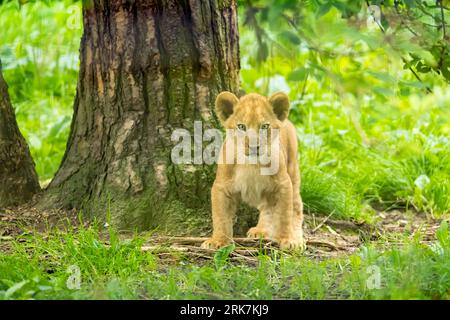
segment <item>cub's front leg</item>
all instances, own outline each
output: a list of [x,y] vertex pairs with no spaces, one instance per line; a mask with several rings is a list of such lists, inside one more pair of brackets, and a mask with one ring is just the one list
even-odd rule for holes
[[292,185],[289,179],[285,179],[278,187],[277,192],[272,195],[273,197],[272,201],[273,205],[272,213],[273,211],[273,238],[279,245],[281,249],[287,249],[304,250],[304,242],[302,237],[296,236],[295,231],[293,200],[293,190]]
[[237,202],[236,198],[229,194],[226,187],[218,184],[214,184],[211,191],[212,210],[213,230],[212,237],[204,242],[201,246],[202,248],[217,249],[233,242],[233,220],[237,206]]
[[249,229],[247,233],[247,237],[252,238],[270,238],[271,236],[272,224],[272,214],[265,204],[259,207],[258,208],[259,212],[259,217],[258,222],[256,226]]

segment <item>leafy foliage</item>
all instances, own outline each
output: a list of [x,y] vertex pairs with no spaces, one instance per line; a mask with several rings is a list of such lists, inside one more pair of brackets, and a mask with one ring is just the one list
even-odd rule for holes
[[[434,62],[448,59],[448,41],[444,41],[442,23],[448,13],[445,3],[426,5],[426,1],[416,5],[411,0],[406,4],[400,1],[241,1],[242,84],[245,90],[269,94],[279,90],[288,91],[292,100],[290,119],[296,124],[301,145],[302,193],[307,210],[328,214],[334,210],[336,215],[367,219],[372,209],[367,204],[377,208],[405,207],[436,214],[448,213],[450,209],[448,190],[450,185],[448,160],[449,152],[450,99],[445,71]],[[444,19],[439,20],[441,27],[429,27],[424,12],[444,13]],[[420,176],[428,182],[420,188],[415,183]]]
[[[410,69],[416,79],[421,81],[417,73],[434,73],[441,76],[448,82],[450,81],[450,50],[448,24],[450,13],[448,1],[440,0],[435,1],[409,0],[391,0],[387,1],[373,0],[362,1],[358,0],[324,0],[302,1],[286,0],[282,1],[268,0],[242,0],[238,3],[245,8],[244,25],[254,30],[257,45],[255,59],[258,64],[268,59],[272,44],[287,55],[294,55],[299,46],[310,50],[310,62],[314,69],[318,59],[332,58],[343,53],[327,45],[326,40],[332,40],[333,35],[348,42],[373,49],[381,47],[387,50],[389,55],[397,59],[401,58],[404,69]],[[333,27],[324,29],[326,23]],[[326,71],[319,67],[318,72]],[[342,41],[335,41],[342,45]]]
[[9,87],[9,91],[16,113],[20,129],[29,143],[32,155],[35,161],[38,174],[42,181],[50,179],[56,171],[63,155],[68,135],[78,74],[78,51],[81,35],[81,14],[79,1],[72,5],[72,1],[38,1],[20,4],[16,1],[11,1],[0,5],[0,56],[2,60],[4,76]]

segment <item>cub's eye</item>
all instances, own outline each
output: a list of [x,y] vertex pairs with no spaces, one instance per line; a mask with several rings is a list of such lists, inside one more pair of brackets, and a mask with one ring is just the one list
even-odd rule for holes
[[262,130],[268,130],[270,126],[270,124],[266,123],[264,124],[262,124],[261,127]]
[[237,128],[242,131],[246,131],[246,126],[243,124],[239,124],[238,123]]

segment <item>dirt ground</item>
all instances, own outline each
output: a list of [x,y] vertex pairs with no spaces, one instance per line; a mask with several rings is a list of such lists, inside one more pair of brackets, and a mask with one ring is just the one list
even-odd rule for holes
[[[416,232],[420,232],[423,236],[422,241],[431,243],[435,238],[435,232],[443,219],[435,219],[420,213],[409,213],[399,210],[377,212],[376,224],[359,223],[347,220],[338,220],[323,216],[305,215],[305,223],[304,227],[307,244],[306,256],[318,259],[323,259],[343,256],[351,254],[360,247],[362,243],[382,238],[387,239],[386,246],[395,245],[402,245],[399,235],[413,237]],[[69,226],[73,231],[80,227],[81,222],[76,211],[65,211],[59,210],[41,211],[31,206],[24,206],[17,208],[0,210],[0,253],[12,252],[11,243],[24,235],[37,233],[46,234],[50,228],[56,227],[63,230]],[[186,237],[169,237],[156,234],[149,238],[142,250],[155,252],[161,259],[171,259],[174,253],[180,253],[196,260],[211,260],[215,251],[200,248],[200,244],[206,238]],[[251,264],[256,264],[256,255],[260,254],[262,250],[267,254],[273,253],[274,244],[267,240],[252,240],[244,238],[235,238],[236,248],[230,256],[231,260],[239,261]],[[83,222],[85,227],[89,225],[89,221]],[[105,244],[109,243],[105,233]],[[124,239],[129,235],[123,234]]]

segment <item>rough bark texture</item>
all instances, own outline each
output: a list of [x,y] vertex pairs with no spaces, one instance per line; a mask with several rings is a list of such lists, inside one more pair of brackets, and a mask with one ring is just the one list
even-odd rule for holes
[[161,225],[169,231],[188,233],[188,227],[199,225],[210,228],[205,218],[210,216],[209,197],[213,176],[214,166],[200,165],[172,165],[170,157],[171,149],[177,143],[171,141],[172,130],[183,127],[193,133],[194,120],[202,120],[204,129],[218,125],[212,109],[216,95],[222,90],[239,91],[239,52],[236,4],[234,0],[136,0],[106,1],[85,1],[83,10],[84,28],[80,52],[80,71],[72,125],[66,152],[61,165],[49,188],[44,201],[68,207],[82,208],[98,217],[104,217],[109,207],[113,223],[122,227],[152,228]]
[[14,111],[9,98],[7,85],[3,77],[1,70],[1,60],[0,62],[0,208],[17,205],[30,199],[36,193],[40,190],[35,167],[26,142],[19,130],[16,120]]

